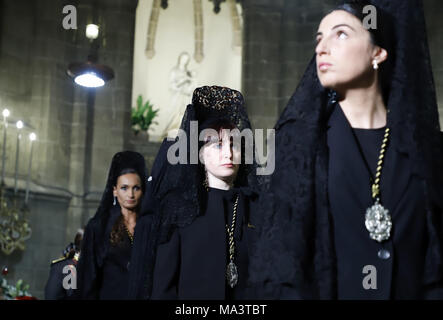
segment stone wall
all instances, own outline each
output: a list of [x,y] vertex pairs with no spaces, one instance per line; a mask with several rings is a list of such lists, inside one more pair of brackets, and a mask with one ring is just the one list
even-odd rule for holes
[[428,39],[431,55],[431,60],[434,77],[437,96],[437,101],[439,106],[440,124],[443,129],[443,35],[443,2],[438,0],[423,0],[427,27]]
[[[31,292],[41,299],[49,270],[49,262],[60,255],[66,245],[73,240],[75,232],[94,214],[105,185],[107,173],[113,154],[124,149],[138,150],[140,146],[131,144],[132,134],[130,127],[133,46],[136,0],[64,1],[43,0],[35,1],[20,1],[2,0],[1,4],[0,51],[0,110],[7,106],[11,113],[11,121],[22,120],[33,128],[26,128],[20,149],[19,186],[19,197],[23,198],[30,149],[26,136],[31,130],[37,133],[38,139],[35,143],[32,165],[30,208],[30,219],[33,233],[25,251],[15,251],[9,257],[0,252],[0,266],[8,265],[10,272],[7,279],[14,283],[19,277],[31,285]],[[101,32],[99,39],[99,62],[111,66],[115,73],[115,79],[99,89],[89,90],[77,86],[66,74],[68,63],[86,61],[90,48],[89,40],[85,36],[85,25],[92,22],[95,13]],[[13,186],[16,143],[16,132],[12,122],[8,129],[6,179],[6,190]],[[65,30],[62,26],[63,15],[62,10],[68,3],[77,7],[78,30]],[[151,162],[156,151],[151,151],[145,157]]]

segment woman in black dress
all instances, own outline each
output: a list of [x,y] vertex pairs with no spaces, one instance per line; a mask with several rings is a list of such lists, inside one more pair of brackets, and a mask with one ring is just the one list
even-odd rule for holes
[[129,151],[114,154],[109,172],[106,187],[99,207],[96,214],[88,223],[86,227],[77,274],[77,284],[78,288],[75,297],[79,299],[99,299],[103,300],[126,299],[129,285],[129,271],[134,231],[142,197],[146,187],[147,175],[144,157],[138,153]]
[[[134,291],[143,293],[130,297],[146,299],[242,299],[247,297],[248,250],[254,228],[250,215],[250,205],[255,195],[249,191],[247,177],[253,164],[247,165],[244,160],[245,139],[240,143],[236,143],[235,129],[242,130],[250,127],[241,93],[228,88],[214,86],[197,88],[194,92],[191,105],[188,106],[181,126],[181,131],[174,145],[170,145],[165,169],[156,188],[155,197],[158,202],[156,216],[161,224],[160,232],[151,227],[151,235],[156,235],[155,246],[145,242],[145,246],[137,247],[133,255],[147,255],[155,250],[155,263],[151,267],[139,268],[135,265],[133,271],[143,278],[137,277],[139,288]],[[142,234],[136,230],[136,240],[148,237],[149,230]],[[186,156],[178,163],[173,165],[175,157]],[[192,140],[199,141],[193,153]],[[193,127],[198,122],[198,130]],[[181,144],[184,148],[176,150]]]
[[[318,27],[315,54],[300,84],[276,126],[276,169],[270,184],[272,193],[264,207],[260,243],[251,263],[251,276],[265,298],[296,299],[414,299],[442,297],[443,263],[442,255],[443,221],[443,180],[441,166],[442,156],[437,109],[421,2],[415,1],[356,1],[341,5],[324,17]],[[375,30],[366,14],[375,14]]]

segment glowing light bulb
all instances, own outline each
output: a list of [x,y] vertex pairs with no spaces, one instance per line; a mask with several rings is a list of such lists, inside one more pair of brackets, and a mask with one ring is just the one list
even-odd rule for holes
[[88,24],[86,27],[86,37],[89,39],[93,40],[97,38],[99,34],[99,26],[94,24]]

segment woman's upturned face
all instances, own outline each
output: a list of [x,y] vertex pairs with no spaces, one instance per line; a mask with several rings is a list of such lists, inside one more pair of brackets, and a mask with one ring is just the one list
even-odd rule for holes
[[369,31],[366,30],[360,20],[348,12],[341,10],[336,10],[324,17],[319,26],[316,38],[317,43],[316,50],[317,73],[320,81],[323,87],[337,90],[343,87],[349,87],[370,78],[374,71],[372,63],[377,54],[377,47],[372,44]]
[[205,137],[205,141],[209,141],[202,147],[201,156],[207,172],[224,181],[231,181],[235,180],[241,161],[241,147],[233,143],[233,137],[227,132],[230,131],[225,129],[221,131],[220,135],[209,135]]
[[119,176],[117,180],[117,184],[114,188],[113,193],[121,207],[129,210],[133,210],[138,207],[140,203],[142,195],[141,181],[139,176],[135,173],[127,173]]

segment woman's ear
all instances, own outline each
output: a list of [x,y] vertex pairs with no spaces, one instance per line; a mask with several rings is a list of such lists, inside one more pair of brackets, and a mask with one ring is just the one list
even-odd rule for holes
[[115,185],[113,188],[113,196],[116,197],[117,197],[117,189]]
[[380,64],[387,60],[388,56],[388,52],[384,49],[378,46],[375,46],[374,54],[373,56],[373,60],[376,60],[378,64]]

